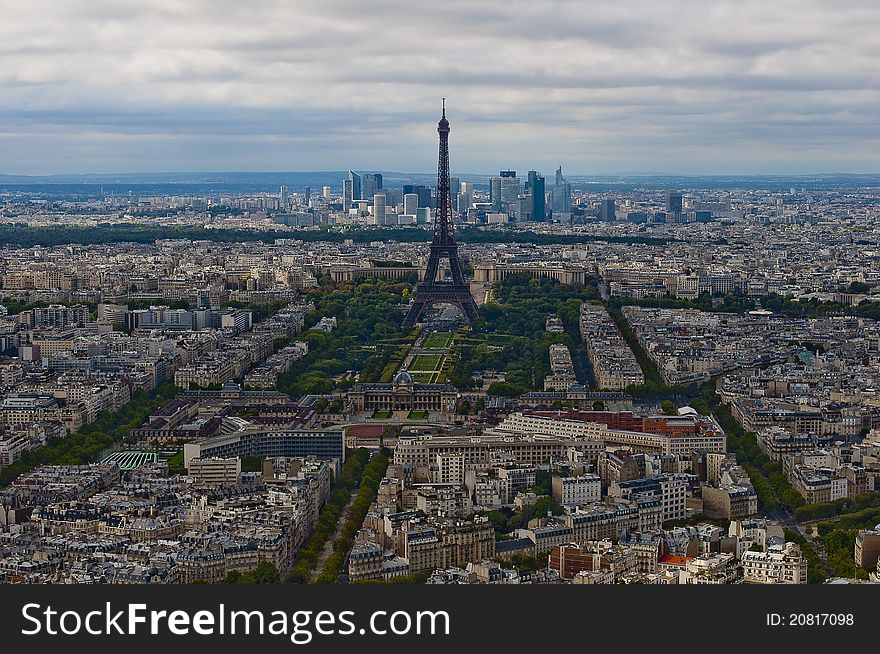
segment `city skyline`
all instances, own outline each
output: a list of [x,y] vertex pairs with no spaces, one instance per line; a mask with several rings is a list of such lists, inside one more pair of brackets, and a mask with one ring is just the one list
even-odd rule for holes
[[[440,3],[337,0],[159,0],[138,4],[117,0],[0,0],[0,459],[0,585],[14,652],[65,647],[87,637],[91,654],[133,639],[161,647],[268,642],[331,648],[416,647],[423,654],[491,643],[562,650],[575,643],[717,644],[723,635],[797,646],[873,636],[868,586],[880,584],[880,52],[878,0],[659,0],[444,0]],[[700,602],[633,603],[634,594],[673,595],[701,585]],[[491,603],[489,586],[519,586],[528,604]],[[583,633],[585,601],[598,628]]]
[[[361,170],[432,170],[430,131],[440,96],[446,96],[458,146],[451,164],[455,171],[493,171],[502,164],[518,170],[554,170],[559,163],[573,176],[654,171],[673,174],[812,174],[832,172],[875,173],[878,140],[876,51],[872,31],[880,11],[872,3],[848,0],[829,13],[817,2],[779,2],[763,6],[677,1],[635,10],[628,2],[591,6],[587,13],[568,1],[537,5],[446,2],[441,10],[389,2],[363,13],[354,3],[340,1],[296,4],[153,3],[150,7],[127,7],[114,2],[10,5],[0,30],[7,66],[0,78],[0,172],[8,174],[356,169]],[[424,25],[445,38],[425,39]]]
[[571,184],[561,166],[552,177],[504,168],[482,188],[450,172],[450,121],[442,107],[436,187],[349,169],[335,189],[318,177],[251,175],[273,191],[165,184],[109,189],[93,184],[0,184],[0,565],[0,583],[225,584],[547,584],[780,585],[880,583],[880,265],[876,178],[833,176],[803,184],[697,178],[710,188],[616,184]]

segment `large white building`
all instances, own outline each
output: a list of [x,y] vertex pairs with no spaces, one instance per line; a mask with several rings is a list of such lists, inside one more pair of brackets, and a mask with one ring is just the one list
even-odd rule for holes
[[749,551],[742,554],[743,583],[774,584],[807,584],[807,563],[798,544],[792,542],[788,542],[783,545],[771,545],[766,552]]
[[726,437],[721,429],[717,426],[694,433],[683,430],[679,432],[672,431],[668,434],[650,433],[609,428],[605,424],[585,421],[536,415],[527,415],[517,412],[511,414],[497,426],[485,432],[495,434],[531,434],[573,438],[593,439],[601,441],[607,446],[630,447],[634,452],[657,453],[676,455],[690,455],[694,450],[710,452],[726,452]]
[[570,438],[539,434],[497,433],[487,430],[481,435],[432,435],[400,437],[394,451],[394,464],[428,466],[437,462],[437,455],[461,455],[465,465],[472,465],[482,470],[492,466],[493,452],[519,465],[532,466],[560,460],[570,460],[570,454],[576,451],[586,462],[595,462],[604,447],[601,441],[587,438]]
[[240,457],[228,458],[206,458],[196,457],[190,460],[187,472],[194,483],[200,484],[210,487],[217,487],[238,484],[241,471],[241,461]]
[[596,475],[585,475],[576,477],[552,477],[552,489],[553,499],[560,504],[568,506],[581,506],[600,501],[601,497],[601,479]]
[[520,412],[515,412],[506,417],[493,431],[498,432],[529,433],[571,438],[580,438],[603,439],[609,428],[603,424],[576,420],[560,419],[534,415],[525,415]]

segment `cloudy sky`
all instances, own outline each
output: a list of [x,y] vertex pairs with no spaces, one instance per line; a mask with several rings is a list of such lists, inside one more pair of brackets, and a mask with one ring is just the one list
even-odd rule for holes
[[880,172],[880,3],[876,0],[653,0],[574,1],[558,0],[371,0],[150,0],[146,2],[95,0],[0,0],[0,173],[41,174],[71,172],[389,170],[430,172],[436,165],[436,128],[441,96],[447,96],[453,170],[459,173],[536,168],[550,175],[559,163],[571,175],[623,172],[734,173]]

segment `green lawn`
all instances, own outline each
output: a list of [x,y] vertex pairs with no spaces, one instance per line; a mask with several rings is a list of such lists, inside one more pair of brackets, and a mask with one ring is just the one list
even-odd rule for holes
[[371,417],[375,419],[387,419],[392,416],[392,412],[385,410],[375,410]]
[[425,419],[429,416],[427,411],[418,411],[414,410],[409,412],[408,417],[409,419],[413,419],[418,420]]
[[453,335],[448,332],[436,332],[427,336],[421,345],[426,348],[447,348],[452,344]]
[[185,470],[183,466],[184,460],[184,455],[183,450],[181,450],[168,459],[169,471],[173,474],[183,474]]
[[423,383],[436,383],[437,373],[419,372],[410,373],[414,382],[422,384]]
[[434,372],[440,369],[444,357],[441,355],[427,355],[421,354],[414,357],[409,367],[410,372],[415,371]]

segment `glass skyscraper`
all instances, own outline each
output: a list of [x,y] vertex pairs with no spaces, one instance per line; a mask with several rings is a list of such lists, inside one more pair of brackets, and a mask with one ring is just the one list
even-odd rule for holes
[[536,171],[529,171],[528,175],[527,190],[530,195],[528,206],[528,218],[533,221],[544,221],[546,213],[545,200],[545,181],[543,175]]
[[348,174],[348,179],[351,183],[352,200],[356,200],[363,199],[361,181],[361,176],[349,169]]

